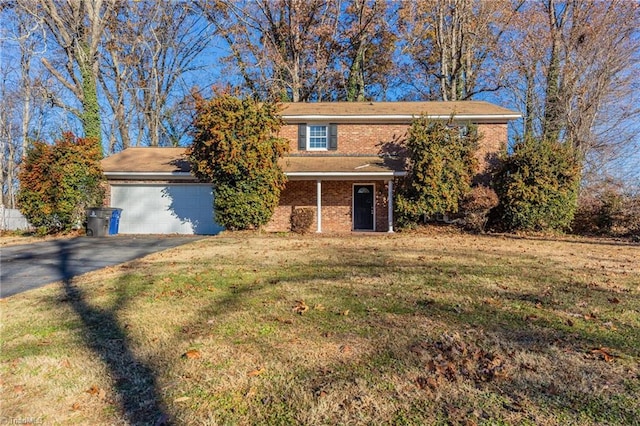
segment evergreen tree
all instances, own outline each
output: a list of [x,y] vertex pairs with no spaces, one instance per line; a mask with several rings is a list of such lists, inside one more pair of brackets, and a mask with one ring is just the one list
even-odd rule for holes
[[208,100],[197,98],[194,140],[188,152],[194,174],[202,181],[211,182],[213,186],[215,219],[219,224],[230,230],[257,229],[269,221],[278,203],[280,193],[286,181],[286,177],[278,164],[278,159],[288,150],[288,140],[275,136],[282,124],[274,104],[262,103],[252,99],[239,99],[228,94],[224,94]]
[[509,230],[548,231],[560,231],[568,229],[573,219],[577,206],[577,196],[580,179],[580,163],[576,150],[569,144],[550,140],[528,137],[515,145],[512,155],[504,154],[500,166],[494,177],[495,189],[500,199],[499,214],[502,224]]
[[478,162],[474,155],[480,136],[474,126],[454,126],[442,121],[433,121],[423,116],[415,120],[410,127],[406,144],[409,156],[408,174],[400,186],[396,200],[397,219],[400,226],[408,226],[416,223],[422,218],[430,218],[438,214],[457,213],[461,199],[471,190],[472,179]]
[[29,149],[19,175],[20,187],[18,198],[20,209],[31,225],[37,228],[38,232],[43,234],[69,231],[81,225],[85,215],[85,209],[91,206],[102,205],[104,196],[103,179],[100,163],[103,151],[93,138],[77,138],[71,133],[65,133],[53,146],[42,142],[34,142]]

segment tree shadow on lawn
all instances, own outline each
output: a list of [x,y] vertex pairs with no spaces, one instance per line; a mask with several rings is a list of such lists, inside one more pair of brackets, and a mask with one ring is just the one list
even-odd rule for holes
[[143,361],[137,358],[130,348],[127,335],[117,320],[117,310],[121,309],[128,303],[126,291],[120,292],[110,311],[89,305],[82,289],[73,283],[73,278],[76,274],[70,267],[71,247],[64,241],[59,241],[59,268],[63,279],[64,301],[69,303],[83,324],[84,337],[87,347],[95,353],[107,368],[114,383],[114,387],[123,416],[128,424],[170,425],[172,421],[165,406],[162,401],[153,369]]

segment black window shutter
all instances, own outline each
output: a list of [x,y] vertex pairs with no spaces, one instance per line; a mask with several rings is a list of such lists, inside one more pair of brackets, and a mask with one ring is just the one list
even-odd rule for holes
[[329,124],[329,136],[328,149],[331,150],[337,150],[338,136],[337,128],[337,124],[333,123],[335,124]]
[[300,123],[298,126],[298,150],[306,150],[306,130],[307,126],[306,123]]

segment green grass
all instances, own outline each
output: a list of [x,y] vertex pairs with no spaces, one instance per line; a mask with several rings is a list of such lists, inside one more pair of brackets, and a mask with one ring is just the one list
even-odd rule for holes
[[[2,301],[1,363],[3,414],[12,418],[36,416],[50,423],[135,424],[154,423],[161,416],[177,424],[577,424],[638,424],[640,379],[640,246],[580,239],[564,241],[449,235],[312,236],[225,234],[86,276]],[[292,310],[301,300],[309,307],[301,316]],[[94,385],[103,393],[86,392]],[[197,357],[186,357],[187,351],[196,351]]]

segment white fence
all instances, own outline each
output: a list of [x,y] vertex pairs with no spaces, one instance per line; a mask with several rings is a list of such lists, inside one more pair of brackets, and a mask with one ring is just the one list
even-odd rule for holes
[[18,209],[10,209],[0,206],[0,230],[4,231],[27,230],[31,228],[31,227],[26,218],[22,215]]

